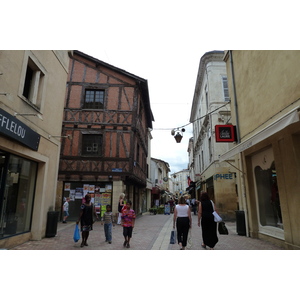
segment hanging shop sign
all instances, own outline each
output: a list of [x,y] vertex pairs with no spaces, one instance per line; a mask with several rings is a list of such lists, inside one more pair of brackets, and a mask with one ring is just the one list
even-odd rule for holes
[[216,142],[232,142],[236,141],[235,128],[235,126],[231,125],[215,125],[215,132]]
[[29,127],[15,117],[9,114],[5,111],[1,109],[0,110],[0,133],[1,133],[6,136],[11,138],[14,140],[19,142],[33,150],[37,152],[39,144],[40,139],[40,135],[38,134]]

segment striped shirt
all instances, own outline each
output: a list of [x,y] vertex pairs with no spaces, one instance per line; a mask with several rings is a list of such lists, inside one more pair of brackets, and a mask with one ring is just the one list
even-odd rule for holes
[[114,222],[114,220],[113,213],[111,212],[105,212],[103,216],[103,217],[104,224],[109,224]]

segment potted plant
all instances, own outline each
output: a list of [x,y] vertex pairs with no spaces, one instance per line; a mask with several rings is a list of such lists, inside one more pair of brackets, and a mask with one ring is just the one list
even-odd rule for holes
[[154,214],[155,216],[157,213],[157,208],[155,207],[152,208],[151,209],[150,207],[149,212]]

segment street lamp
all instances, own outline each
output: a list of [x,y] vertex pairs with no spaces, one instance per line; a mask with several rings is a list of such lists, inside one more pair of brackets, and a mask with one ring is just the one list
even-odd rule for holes
[[[177,129],[173,129],[171,132],[171,135],[173,135],[177,143],[180,143],[182,139],[183,135],[182,133],[186,131],[185,130],[184,128],[181,129],[181,133],[180,130],[178,128]],[[175,134],[176,132],[176,136]]]

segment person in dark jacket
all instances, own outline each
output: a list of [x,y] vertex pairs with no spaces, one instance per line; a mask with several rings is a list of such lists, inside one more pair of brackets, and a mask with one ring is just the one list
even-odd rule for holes
[[217,224],[214,220],[213,212],[214,210],[213,204],[209,197],[208,193],[204,192],[201,195],[198,210],[198,225],[200,228],[200,219],[201,221],[202,233],[202,237],[203,241],[202,246],[204,249],[207,245],[211,250],[213,250],[218,241],[217,232]]
[[88,246],[87,241],[89,234],[90,231],[93,230],[93,215],[95,215],[97,220],[98,218],[94,205],[91,202],[91,197],[88,193],[85,197],[85,203],[82,204],[80,208],[80,214],[78,220],[75,224],[81,223],[82,241],[81,246],[79,247]]

